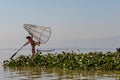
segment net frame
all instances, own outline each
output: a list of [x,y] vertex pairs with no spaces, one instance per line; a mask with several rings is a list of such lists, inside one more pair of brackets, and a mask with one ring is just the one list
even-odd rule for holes
[[30,24],[24,24],[23,26],[28,33],[32,34],[34,39],[36,39],[36,40],[41,42],[41,44],[43,44],[48,43],[46,42],[50,39],[51,33],[51,28],[49,27],[41,26]]

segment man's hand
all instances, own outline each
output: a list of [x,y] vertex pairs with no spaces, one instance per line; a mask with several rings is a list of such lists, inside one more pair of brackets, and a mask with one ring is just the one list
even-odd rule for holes
[[31,36],[33,39],[33,35],[30,33],[29,33]]
[[28,34],[33,35],[31,33]]

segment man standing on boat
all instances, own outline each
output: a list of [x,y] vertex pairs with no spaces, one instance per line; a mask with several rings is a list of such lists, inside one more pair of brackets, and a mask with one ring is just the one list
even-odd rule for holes
[[33,35],[29,33],[31,36],[27,36],[26,39],[29,41],[25,43],[24,46],[25,46],[30,43],[32,48],[32,56],[34,56],[35,52],[35,47],[36,45],[40,46],[40,41],[36,42],[33,40]]

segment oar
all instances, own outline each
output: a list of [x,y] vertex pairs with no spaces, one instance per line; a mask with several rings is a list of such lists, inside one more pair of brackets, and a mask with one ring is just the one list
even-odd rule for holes
[[12,59],[22,48],[26,45],[24,45],[19,49],[12,55],[10,59]]

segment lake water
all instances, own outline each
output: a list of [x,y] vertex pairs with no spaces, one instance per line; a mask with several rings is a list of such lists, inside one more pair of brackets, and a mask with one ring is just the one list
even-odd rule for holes
[[[111,71],[113,72],[109,71],[77,71],[61,69],[51,68],[47,68],[31,67],[6,67],[8,68],[3,67],[3,62],[4,60],[8,60],[11,56],[13,54],[18,50],[16,49],[1,49],[0,52],[0,80],[120,80],[120,71]],[[67,49],[63,48],[65,49],[56,49],[51,53],[61,53],[63,51],[68,51],[81,52],[85,53],[86,51],[86,53],[90,51],[101,51],[103,52],[112,51],[114,52],[116,50],[112,49],[102,49],[104,48],[98,49],[93,49],[95,48],[88,49],[84,48],[80,49]],[[18,54],[14,57],[16,57],[20,55],[31,55],[31,50],[29,49],[24,49],[17,53]],[[48,49],[46,50],[50,50],[52,49]]]

